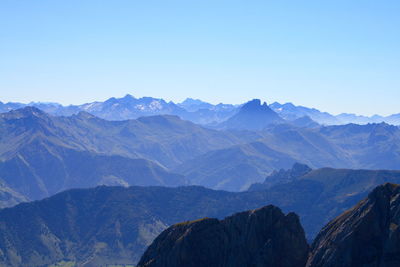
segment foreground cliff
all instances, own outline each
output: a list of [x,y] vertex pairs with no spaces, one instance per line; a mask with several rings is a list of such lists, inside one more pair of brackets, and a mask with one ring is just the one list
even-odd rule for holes
[[159,235],[142,257],[139,266],[160,267],[175,266],[180,267],[223,266],[227,267],[260,266],[289,267],[304,266],[306,262],[308,253],[308,247],[303,230],[300,224],[298,216],[293,213],[283,214],[279,208],[270,205],[259,209],[235,214],[222,220],[205,218],[205,219],[177,224],[172,226]]
[[400,230],[398,226],[400,225],[400,185],[386,184],[376,188],[369,196],[354,207],[332,221],[326,226],[321,231],[312,245],[312,252],[306,267],[320,267],[318,266],[341,267],[371,266],[378,267],[393,267],[400,266]]
[[260,209],[239,213],[229,217],[221,221],[216,219],[205,219],[173,225],[158,236],[142,257],[139,266],[144,267],[165,267],[169,266],[184,267],[210,266],[221,267],[258,266],[329,267],[400,267],[400,186],[388,183],[376,188],[363,200],[355,206],[327,224],[319,233],[310,250],[305,240],[304,233],[297,216],[292,212],[285,216],[279,209],[271,205]]

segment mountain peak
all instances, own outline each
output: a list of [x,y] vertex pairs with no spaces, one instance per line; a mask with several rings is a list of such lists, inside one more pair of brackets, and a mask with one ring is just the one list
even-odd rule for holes
[[400,190],[400,185],[391,183],[386,183],[382,185],[377,187],[369,194],[367,199],[373,200],[382,199],[389,199],[393,198],[396,194],[400,194],[399,188]]
[[280,123],[285,121],[268,106],[266,102],[261,103],[261,99],[254,99],[244,104],[240,109],[240,111],[221,125],[226,128],[238,129],[257,130],[261,130],[271,124]]
[[400,229],[398,226],[400,222],[400,186],[391,183],[387,183],[376,188],[369,194],[367,198],[359,202],[356,206],[339,216],[322,229],[312,245],[313,250],[309,258],[308,267],[327,266],[400,266],[400,259],[397,254],[400,249]]
[[265,101],[262,104],[260,99],[254,99],[246,103],[242,106],[241,110],[250,111],[261,111],[270,110],[270,109]]
[[135,99],[135,97],[130,94],[126,94],[123,98],[124,99]]
[[298,216],[292,213],[286,215],[277,207],[271,205],[259,209],[238,213],[221,220],[208,218],[173,225],[158,236],[142,257],[138,265],[150,267],[157,266],[190,266],[194,267],[201,266],[224,266],[228,267],[241,266],[274,266],[279,267],[304,266],[308,253],[308,245],[305,239],[304,232],[300,224]]
[[79,113],[75,115],[76,117],[84,119],[88,119],[99,118],[94,115],[88,112],[84,111],[80,111]]
[[2,118],[11,119],[17,119],[31,117],[37,117],[39,118],[48,117],[48,114],[37,108],[32,106],[28,106],[26,107],[10,111],[2,114],[1,115]]
[[294,181],[307,174],[313,170],[307,165],[295,162],[292,168],[287,170],[281,169],[279,171],[275,171],[270,175],[266,177],[264,182],[262,184],[258,183],[254,184],[250,186],[249,191],[261,191],[269,189],[274,186],[280,184],[286,184]]

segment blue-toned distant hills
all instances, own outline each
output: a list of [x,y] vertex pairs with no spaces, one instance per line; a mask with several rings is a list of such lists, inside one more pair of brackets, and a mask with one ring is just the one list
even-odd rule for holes
[[[210,128],[185,120],[173,115],[156,115],[127,120],[113,121],[103,119],[83,111],[70,116],[54,116],[34,107],[27,107],[0,114],[0,196],[0,206],[10,206],[22,201],[39,199],[70,188],[81,187],[90,187],[102,184],[111,185],[152,185],[175,186],[191,184],[232,191],[240,191],[248,189],[250,185],[261,182],[275,170],[289,167],[296,162],[306,164],[313,168],[328,167],[341,168],[398,169],[400,165],[400,128],[386,123],[361,125],[353,124],[330,126],[312,125],[308,127],[298,126],[283,119],[265,104],[255,100],[244,105],[237,113],[227,120]],[[248,124],[247,129],[238,127]]]
[[[28,105],[13,103],[0,105],[4,112],[0,114],[0,266],[76,266],[135,265],[145,249],[159,233],[174,223],[206,217],[223,217],[238,211],[257,208],[270,204],[278,205],[285,212],[294,211],[299,215],[308,239],[313,239],[323,225],[365,197],[374,187],[386,182],[400,183],[400,127],[389,123],[345,124],[338,122],[341,116],[334,116],[314,110],[287,104],[280,106],[276,103],[269,105],[256,99],[241,105],[212,105],[199,100],[188,99],[178,104],[152,98],[135,98],[129,95],[123,98],[69,107],[48,103],[32,103]],[[323,256],[325,251],[316,252],[313,262],[329,262]],[[324,243],[325,238],[331,238],[330,233],[323,233],[317,241]],[[329,126],[320,120],[331,120]],[[396,229],[394,225],[383,229]]]
[[[104,119],[111,120],[118,120],[135,119],[142,116],[159,115],[177,115],[183,119],[204,125],[217,125],[227,120],[239,112],[242,105],[222,104],[215,105],[196,99],[188,98],[184,101],[180,103],[168,102],[162,99],[149,97],[136,98],[129,94],[121,98],[111,98],[103,102],[95,102],[78,105],[63,106],[57,103],[48,103],[34,102],[26,104],[18,103],[4,103],[0,102],[0,112],[4,112],[29,106],[33,106],[53,115],[62,115],[67,116],[84,111]],[[400,113],[384,117],[384,116],[375,115],[370,117],[344,113],[336,116],[316,109],[301,106],[297,106],[291,103],[282,104],[275,102],[268,106],[283,119],[289,121],[295,121],[300,118],[307,117],[313,121],[322,125],[338,125],[352,123],[358,124],[379,123],[384,122],[395,125],[400,125]]]

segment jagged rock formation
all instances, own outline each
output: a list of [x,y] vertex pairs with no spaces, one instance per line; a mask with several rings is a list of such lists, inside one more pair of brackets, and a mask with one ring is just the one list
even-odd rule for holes
[[312,246],[312,252],[306,267],[317,267],[321,266],[332,267],[356,267],[360,266],[391,267],[400,266],[400,185],[386,184],[376,188],[369,196],[353,208],[339,216],[324,227],[315,240]]
[[292,168],[287,170],[281,169],[279,171],[275,171],[270,175],[267,177],[263,183],[258,183],[251,185],[248,191],[256,191],[265,190],[270,188],[275,185],[288,183],[294,181],[310,172],[312,169],[308,166],[304,164],[296,163],[292,166]]
[[[202,187],[109,187],[105,186],[89,189],[70,190],[40,201],[31,202],[0,210],[0,266],[25,267],[37,267],[48,266],[62,261],[75,262],[76,266],[93,267],[120,265],[135,265],[147,246],[167,227],[175,223],[205,217],[222,218],[238,211],[253,209],[270,203],[282,208],[284,212],[293,211],[299,214],[310,239],[330,219],[353,206],[365,195],[364,190],[371,191],[370,186],[382,180],[400,181],[398,173],[385,171],[358,171],[321,169],[312,171],[299,181],[276,186],[266,191],[234,193],[210,190]],[[398,204],[399,186],[385,185],[377,189],[365,200],[330,223],[321,232],[315,241],[308,267],[325,266],[359,266],[357,260],[374,255],[380,259],[395,259],[391,266],[388,261],[364,266],[393,267],[398,265],[399,215]],[[280,252],[293,256],[290,252],[291,246],[302,248],[297,217],[291,214],[284,216],[278,209],[271,207],[238,214],[221,221],[214,219],[176,225],[169,229],[175,234],[169,248],[165,243],[153,249],[172,251],[182,252],[182,248],[191,240],[197,240],[196,244],[203,245],[197,238],[202,237],[221,254],[228,255],[231,251],[219,249],[221,245],[230,248],[240,243],[239,248],[250,255],[257,252],[264,253],[267,248],[272,250],[277,258]],[[197,230],[210,226],[211,236]],[[334,265],[343,261],[350,265]],[[176,241],[181,236],[186,243]],[[304,263],[292,267],[304,267]]]
[[268,106],[265,101],[262,105],[260,99],[255,99],[248,102],[241,107],[238,113],[233,116],[226,121],[220,124],[220,128],[236,129],[257,130],[261,130],[267,126],[271,124],[281,123],[286,122],[281,117]]
[[139,266],[158,267],[166,267],[170,266],[181,267],[201,267],[206,266],[211,267],[215,266],[234,267],[257,266],[270,267],[290,267],[304,266],[308,253],[308,245],[305,239],[304,232],[300,224],[298,216],[293,213],[284,215],[279,208],[272,206],[267,206],[262,208],[235,214],[222,220],[205,218],[205,219],[177,224],[172,226],[159,235],[142,257]]

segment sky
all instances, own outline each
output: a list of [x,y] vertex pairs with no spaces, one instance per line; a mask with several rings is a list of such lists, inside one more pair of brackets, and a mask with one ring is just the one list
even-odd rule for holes
[[344,112],[368,115],[377,114],[386,115],[400,112],[400,1],[339,0],[331,1],[277,1],[195,0],[187,1],[120,0],[106,1],[0,0],[0,101],[29,102],[33,101],[54,102],[65,104],[78,104],[131,94],[136,97],[150,96],[178,102],[188,97],[197,98],[213,103],[242,103],[254,98],[259,98],[270,103],[276,101],[283,103],[288,102],[315,108],[335,114]]

